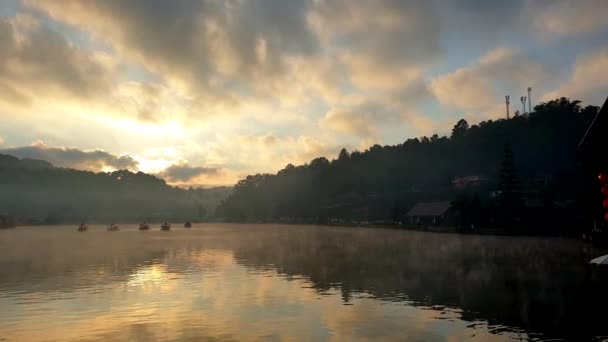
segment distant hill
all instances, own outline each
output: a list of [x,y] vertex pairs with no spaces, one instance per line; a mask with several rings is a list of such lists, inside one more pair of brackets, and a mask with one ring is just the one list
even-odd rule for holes
[[53,165],[46,161],[26,158],[22,159],[12,156],[8,155],[0,154],[0,168],[5,169],[24,169],[28,170],[43,169],[50,169],[54,167]]
[[230,192],[232,188],[224,187],[205,189],[183,189],[170,186],[163,180],[142,172],[135,173],[125,170],[107,173],[98,173],[55,167],[46,161],[30,159],[21,159],[8,155],[0,154],[0,213],[17,218],[20,222],[43,223],[53,223],[85,220],[91,222],[95,221],[148,220],[152,221],[169,220],[207,220],[214,212],[217,206]]
[[481,180],[469,190],[469,197],[478,196],[483,207],[493,207],[492,191],[497,190],[506,143],[511,146],[517,174],[528,203],[541,202],[550,207],[552,202],[572,200],[577,195],[577,145],[599,108],[594,106],[581,107],[580,102],[562,98],[535,106],[534,112],[509,119],[489,120],[471,126],[464,120],[457,121],[450,137],[436,135],[411,139],[394,146],[373,146],[363,152],[342,150],[338,158],[330,161],[322,157],[300,166],[288,165],[276,174],[262,174],[252,175],[238,182],[233,192],[218,209],[218,214],[229,220],[247,221],[282,220],[310,221],[337,218],[360,220],[376,220],[397,219],[418,201],[453,201],[464,194],[456,186],[458,178]]

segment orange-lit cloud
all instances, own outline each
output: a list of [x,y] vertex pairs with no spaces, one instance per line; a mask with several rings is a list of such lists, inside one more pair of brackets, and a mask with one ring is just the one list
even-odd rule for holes
[[[467,0],[448,2],[381,0],[377,1],[315,0],[254,1],[184,0],[154,2],[21,0],[18,5],[2,4],[0,22],[0,132],[7,146],[21,147],[40,139],[52,146],[70,146],[83,151],[101,150],[115,156],[129,155],[143,171],[159,174],[176,164],[197,170],[216,169],[216,173],[201,173],[186,180],[174,178],[169,182],[182,185],[230,184],[253,172],[275,172],[288,163],[304,163],[320,156],[334,157],[339,149],[400,142],[418,135],[446,134],[461,116],[473,122],[503,115],[505,94],[512,95],[512,110],[519,109],[518,98],[532,85],[535,101],[553,96],[579,97],[598,105],[608,86],[596,77],[604,68],[598,45],[608,43],[604,21],[607,5],[603,0],[514,1],[507,3]],[[154,156],[151,151],[172,150],[172,155]],[[108,167],[89,163],[88,169]],[[164,174],[171,179],[171,169]]]
[[[472,65],[458,69],[449,74],[440,76],[432,80],[431,85],[432,92],[443,105],[450,106],[460,110],[482,114],[488,114],[500,107],[502,113],[504,95],[516,91],[524,92],[527,87],[539,84],[550,77],[549,72],[544,65],[535,60],[525,56],[519,51],[507,48],[499,48],[489,52]],[[517,96],[512,96],[513,108],[517,108]]]
[[45,160],[58,167],[65,167],[93,171],[100,171],[108,169],[123,169],[138,170],[138,162],[128,155],[119,156],[100,150],[87,151],[74,148],[56,147],[50,146],[40,141],[38,141],[29,146],[0,149],[0,153],[7,154],[22,158]]
[[579,99],[588,103],[600,105],[606,100],[608,85],[608,80],[604,75],[608,74],[608,49],[601,49],[580,57],[576,62],[568,81],[559,88],[545,95],[543,100],[548,101],[566,95],[573,99]]

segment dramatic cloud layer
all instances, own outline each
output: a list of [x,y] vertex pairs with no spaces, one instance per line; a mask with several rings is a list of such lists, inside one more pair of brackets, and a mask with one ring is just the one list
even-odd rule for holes
[[[608,86],[599,75],[607,72],[608,2],[603,0],[518,0],[512,1],[442,0],[174,0],[127,1],[119,0],[19,0],[0,4],[0,132],[6,149],[35,152],[57,164],[95,170],[126,167],[162,175],[175,184],[229,185],[252,172],[275,172],[288,163],[305,163],[318,156],[335,157],[341,147],[364,149],[375,143],[398,143],[414,136],[447,133],[460,117],[473,121],[504,116],[504,95],[511,95],[513,111],[520,108],[518,98],[532,85],[534,102],[560,96],[579,98],[591,104],[602,104]],[[53,146],[75,146],[71,149],[27,145],[36,140],[51,142]]]
[[[451,73],[435,78],[431,83],[431,88],[438,100],[444,105],[466,111],[475,111],[483,113],[492,110],[496,110],[497,105],[502,107],[501,99],[502,95],[507,93],[508,89],[519,89],[523,91],[529,86],[540,85],[549,78],[549,73],[543,65],[537,61],[522,55],[519,51],[503,48],[499,48],[488,53],[475,63],[469,66],[458,69]],[[514,108],[518,108],[517,99],[513,96]]]
[[608,27],[608,22],[605,20],[608,15],[608,2],[601,0],[556,0],[548,3],[547,7],[541,6],[533,7],[537,15],[535,19],[536,27],[542,34],[547,35],[568,36],[572,37],[590,33]]
[[68,97],[84,98],[97,96],[101,92],[106,92],[110,85],[108,66],[104,64],[103,56],[89,53],[70,44],[62,35],[43,26],[30,16],[22,15],[7,19],[0,18],[0,67],[0,100],[17,105],[27,105],[34,101],[39,94],[55,98]]
[[135,170],[138,168],[138,164],[134,159],[129,156],[117,156],[101,150],[85,151],[74,148],[51,147],[41,142],[37,142],[29,146],[13,148],[1,149],[0,153],[12,155],[21,158],[25,158],[45,160],[58,167],[64,167],[95,171],[99,171],[107,169],[126,169]]
[[191,180],[201,175],[208,174],[213,174],[217,173],[217,168],[200,167],[196,167],[190,166],[186,164],[177,164],[169,167],[158,175],[164,178],[170,182],[186,182]]
[[580,57],[576,62],[573,68],[572,74],[568,82],[555,91],[545,95],[544,100],[549,100],[557,97],[561,94],[570,94],[571,97],[585,101],[588,103],[601,104],[606,100],[608,85],[608,78],[604,77],[608,74],[608,49],[603,49]]

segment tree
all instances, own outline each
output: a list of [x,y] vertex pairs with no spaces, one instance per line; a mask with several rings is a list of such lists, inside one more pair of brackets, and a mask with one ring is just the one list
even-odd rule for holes
[[[390,219],[412,207],[417,202],[456,200],[454,204],[467,213],[466,222],[479,225],[496,223],[491,212],[504,213],[506,217],[516,217],[523,206],[523,196],[518,182],[532,180],[539,173],[549,173],[559,180],[553,187],[555,202],[574,198],[577,194],[576,178],[577,172],[576,150],[580,140],[597,111],[597,107],[582,107],[575,101],[558,99],[536,107],[536,112],[520,117],[516,120],[487,120],[471,126],[463,118],[455,124],[451,138],[435,135],[428,137],[411,138],[398,145],[388,146],[374,145],[364,152],[352,151],[346,163],[341,162],[349,153],[344,148],[333,163],[329,163],[322,157],[306,165],[286,167],[275,175],[266,175],[262,181],[251,179],[237,186],[222,207],[222,217],[233,219],[253,217],[288,218],[305,221],[329,212],[330,217],[349,219],[361,218],[360,208],[370,208],[370,217],[377,219]],[[466,189],[468,198],[460,198],[451,180],[474,175],[482,176],[479,183]],[[503,192],[495,204],[488,199],[490,191],[499,189]],[[517,173],[515,168],[514,153],[517,158]],[[512,145],[505,146],[505,141],[511,141]],[[402,207],[395,207],[394,203],[400,203]]]
[[518,179],[510,143],[506,143],[504,149],[504,158],[501,166],[499,190],[500,191],[499,200],[500,207],[505,215],[510,219],[517,214],[519,209],[523,206],[522,194],[520,188],[519,179]]
[[349,159],[350,157],[350,155],[348,151],[344,148],[343,147],[339,153],[338,160],[340,161],[344,161]]
[[461,119],[453,126],[451,138],[453,139],[456,138],[456,139],[464,137],[467,133],[469,128],[469,126],[468,122],[464,119]]

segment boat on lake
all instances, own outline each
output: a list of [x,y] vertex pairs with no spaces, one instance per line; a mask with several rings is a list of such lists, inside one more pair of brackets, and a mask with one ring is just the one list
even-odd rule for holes
[[88,225],[85,223],[81,223],[78,227],[78,231],[80,232],[87,231],[88,229]]
[[187,228],[191,228],[192,226],[191,222],[188,221],[184,223],[184,227]]
[[165,231],[169,231],[171,229],[171,225],[169,223],[165,222],[161,225],[161,230]]
[[139,230],[149,230],[150,228],[150,226],[146,223],[141,223],[139,227]]
[[9,228],[14,228],[16,227],[15,220],[12,218],[13,217],[0,215],[0,229]]
[[107,229],[109,231],[117,231],[119,230],[119,226],[113,223],[109,225]]

